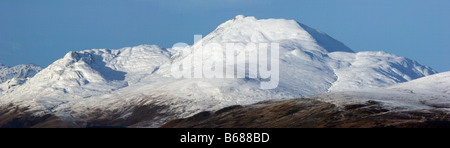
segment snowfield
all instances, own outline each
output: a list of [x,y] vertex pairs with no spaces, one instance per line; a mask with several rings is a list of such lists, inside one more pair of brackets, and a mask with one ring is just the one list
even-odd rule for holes
[[[158,127],[170,119],[187,117],[206,110],[214,110],[233,105],[246,105],[270,99],[286,99],[310,96],[322,94],[327,95],[343,95],[341,100],[325,100],[339,104],[355,101],[363,101],[354,98],[359,96],[382,101],[393,107],[417,107],[424,108],[448,102],[449,92],[448,73],[418,80],[410,83],[394,85],[437,73],[433,69],[406,58],[383,52],[354,52],[342,43],[323,33],[293,20],[277,19],[259,19],[240,15],[222,24],[215,30],[193,45],[180,49],[173,49],[152,45],[142,45],[113,50],[107,49],[95,49],[70,52],[19,86],[0,96],[0,105],[6,106],[11,103],[29,108],[26,111],[38,116],[52,114],[71,124],[75,127],[84,127],[90,122],[92,114],[105,114],[95,117],[109,119],[109,113],[114,113],[116,118],[127,118],[133,115],[130,109],[134,106],[155,106],[162,107],[150,121],[132,126],[147,127]],[[223,45],[230,42],[244,45],[248,43],[279,43],[280,69],[279,84],[277,88],[268,90],[259,89],[260,79],[246,78],[208,79],[204,78],[176,79],[171,76],[171,63],[193,57],[192,53],[200,50],[199,46],[211,43],[217,43]],[[205,49],[202,53],[212,55],[208,58],[218,58],[216,52]],[[391,93],[400,95],[404,99],[388,100]],[[431,92],[438,92],[432,98],[424,99],[420,95],[429,96]],[[438,85],[427,83],[428,79],[445,83]],[[237,56],[246,52],[237,52]],[[354,93],[348,93],[348,89],[354,91]],[[387,88],[374,89],[372,88],[387,87]],[[234,65],[224,65],[229,67]]]
[[450,72],[444,72],[421,78],[409,82],[397,84],[387,87],[354,91],[333,92],[311,97],[314,98],[319,98],[324,101],[340,105],[345,105],[365,102],[370,100],[380,102],[385,106],[391,109],[404,110],[438,109],[442,109],[450,111]]

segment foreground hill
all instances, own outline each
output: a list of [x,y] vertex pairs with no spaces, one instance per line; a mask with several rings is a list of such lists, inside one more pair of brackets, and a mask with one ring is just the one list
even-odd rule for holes
[[331,93],[304,98],[281,101],[268,101],[246,106],[233,106],[212,112],[203,112],[185,119],[179,119],[170,121],[161,127],[170,128],[176,127],[181,128],[226,128],[239,128],[271,127],[282,128],[302,128],[307,127],[311,128],[330,127],[409,127],[450,127],[450,72],[446,72],[385,88],[360,91]]

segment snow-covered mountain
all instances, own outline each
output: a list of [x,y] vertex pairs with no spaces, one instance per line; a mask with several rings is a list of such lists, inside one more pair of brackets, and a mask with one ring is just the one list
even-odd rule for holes
[[[171,119],[186,117],[205,110],[212,110],[236,104],[244,105],[270,99],[282,99],[316,95],[328,92],[383,87],[437,73],[435,71],[412,60],[383,52],[360,52],[356,53],[342,43],[334,39],[326,34],[292,20],[278,19],[259,19],[240,15],[222,24],[215,30],[193,45],[177,50],[168,49],[153,45],[143,45],[115,50],[103,49],[96,49],[74,52],[70,52],[37,74],[21,86],[0,97],[0,104],[5,106],[11,103],[26,106],[29,113],[40,116],[50,114],[58,117],[72,126],[82,127],[97,125],[92,121],[110,121],[120,119],[127,120],[134,117],[143,106],[153,113],[144,116],[149,118],[144,122],[140,121],[128,124],[125,126],[145,126],[156,127]],[[264,80],[256,78],[235,78],[213,79],[202,78],[178,79],[171,76],[171,64],[187,58],[195,58],[193,53],[200,51],[202,46],[212,43],[223,45],[230,43],[239,43],[234,47],[240,49],[248,43],[279,43],[280,47],[279,54],[280,63],[279,84],[276,89],[260,89],[259,84]],[[216,59],[219,52],[205,48],[202,55],[208,55],[203,60]],[[237,50],[234,56],[245,56],[245,52]],[[237,64],[242,63],[249,64],[246,60],[241,61],[237,60]],[[233,63],[224,67],[236,67]],[[105,122],[94,122],[100,125]],[[181,51],[177,53],[172,51]]]
[[58,60],[37,74],[28,83],[17,89],[17,91],[10,93],[16,98],[26,99],[27,98],[34,98],[38,95],[40,98],[63,99],[78,99],[103,94],[141,82],[147,76],[152,75],[153,71],[160,65],[169,61],[169,55],[165,50],[158,46],[141,45],[141,46],[123,48],[118,50],[98,49],[67,53],[63,58]]
[[18,65],[13,67],[9,67],[2,64],[0,64],[0,83],[2,83],[13,78],[28,78],[32,77],[41,70],[42,70],[42,68],[34,64]]
[[23,65],[19,65],[12,67],[10,67],[0,64],[0,97],[4,92],[5,91],[10,91],[16,87],[23,84],[27,79],[32,77],[40,71],[42,70],[42,68],[36,65],[32,64]]

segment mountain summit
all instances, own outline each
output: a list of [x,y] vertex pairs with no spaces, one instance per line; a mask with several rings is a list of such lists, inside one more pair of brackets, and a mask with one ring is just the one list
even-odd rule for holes
[[[343,44],[327,35],[293,20],[275,19],[259,19],[240,15],[222,24],[215,30],[193,45],[181,49],[182,53],[171,53],[172,50],[153,45],[143,45],[114,50],[106,49],[95,49],[70,52],[37,74],[26,83],[17,87],[0,97],[0,106],[11,109],[11,107],[22,108],[34,118],[39,117],[55,117],[69,127],[114,126],[157,127],[171,119],[187,117],[206,110],[213,110],[232,105],[245,105],[265,100],[294,98],[321,94],[328,92],[384,87],[418,78],[436,73],[435,71],[412,60],[383,52],[354,52]],[[244,78],[210,79],[206,78],[184,79],[177,79],[171,76],[171,66],[174,62],[193,57],[193,53],[200,51],[203,44],[214,43],[223,45],[230,42],[243,44],[254,43],[279,43],[279,86],[274,89],[259,89],[259,85],[262,80],[257,78]],[[202,60],[215,58],[216,51],[206,49],[201,52],[209,56]],[[227,67],[234,67],[240,64],[249,64],[245,59],[232,64],[223,64]],[[246,52],[236,52],[234,56],[245,56]]]
[[257,19],[251,16],[238,15],[234,18],[220,25],[211,33],[204,38],[204,42],[213,43],[227,43],[231,42],[244,43],[255,42],[253,43],[268,42],[295,43],[297,47],[302,47],[303,49],[310,50],[314,49],[317,50],[331,52],[337,51],[350,52],[354,52],[342,43],[334,39],[326,34],[293,20],[277,19]]

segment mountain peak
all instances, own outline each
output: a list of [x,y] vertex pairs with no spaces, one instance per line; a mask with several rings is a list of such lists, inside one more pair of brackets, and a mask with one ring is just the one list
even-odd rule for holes
[[[246,18],[247,16],[241,14],[236,16],[235,15],[234,20],[238,20]],[[254,18],[254,17],[253,16],[253,18]]]
[[302,24],[294,20],[280,19],[258,19],[252,16],[237,15],[232,19],[220,25],[211,33],[203,38],[203,44],[208,43],[267,43],[274,42],[290,44],[294,42],[298,43],[292,48],[307,49],[305,48],[319,50],[325,52],[333,52],[338,51],[349,52],[353,52],[350,48],[326,34]]

